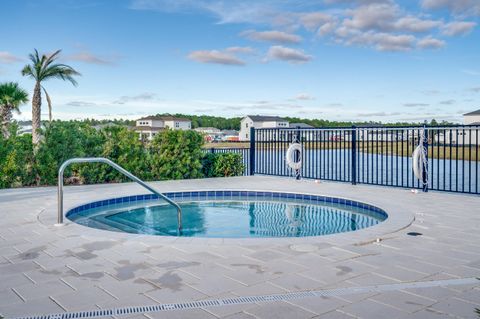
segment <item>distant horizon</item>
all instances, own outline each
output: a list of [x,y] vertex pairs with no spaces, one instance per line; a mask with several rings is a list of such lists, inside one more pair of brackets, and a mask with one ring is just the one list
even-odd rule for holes
[[[167,0],[85,0],[80,2],[69,0],[3,0],[0,5],[1,16],[0,28],[13,31],[3,33],[0,53],[0,82],[16,81],[32,95],[34,82],[20,75],[20,70],[28,61],[28,55],[36,48],[43,54],[62,48],[61,62],[71,65],[81,73],[78,88],[58,80],[44,83],[53,101],[53,118],[63,120],[92,118],[105,119],[122,118],[130,120],[150,114],[172,112],[239,117],[249,113],[319,119],[334,121],[417,122],[434,119],[461,123],[463,114],[480,108],[480,68],[478,63],[480,54],[480,3],[475,0],[458,1],[454,0],[326,0],[304,1],[245,0],[240,1],[200,0],[171,1]],[[21,106],[21,114],[13,116],[19,120],[31,119],[31,105]],[[44,100],[42,118],[47,118],[47,108]]]
[[[387,125],[400,123],[409,124],[416,124],[421,125],[425,123],[430,124],[432,120],[434,120],[439,123],[445,122],[453,124],[464,124],[459,122],[440,120],[433,118],[428,120],[420,121],[397,121],[391,122],[383,121],[361,120],[350,121],[338,120],[332,120],[325,118],[307,118],[296,116],[291,116],[287,115],[285,116],[281,116],[282,118],[291,119],[297,119],[303,121],[326,121],[332,123],[339,123],[343,122],[348,123],[362,123],[389,124]],[[104,122],[113,121],[135,121],[145,116],[154,116],[159,113],[140,116],[135,118],[124,118],[120,117],[108,118],[102,118],[88,117],[80,119],[52,119],[55,121],[92,121]],[[254,115],[250,114],[242,116],[220,116],[204,114],[191,114],[163,113],[160,115],[169,115],[174,116],[176,115],[189,117],[194,116],[200,117],[203,116],[219,118],[230,120],[237,119],[241,119],[249,115]],[[31,119],[16,119],[14,120],[20,123],[31,123]],[[46,114],[42,119],[42,122],[49,122]],[[265,115],[263,114],[254,114],[257,115]]]

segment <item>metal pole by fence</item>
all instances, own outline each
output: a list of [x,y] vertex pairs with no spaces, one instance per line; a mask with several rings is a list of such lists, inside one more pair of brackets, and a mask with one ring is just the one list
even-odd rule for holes
[[356,162],[357,153],[356,128],[354,124],[352,127],[351,149],[351,181],[352,185],[356,185],[357,179],[357,160]]
[[256,128],[252,127],[250,129],[250,170],[249,175],[253,176],[255,172],[255,129]]
[[425,159],[423,162],[422,178],[423,188],[422,186],[423,192],[428,192],[428,152],[429,136],[426,123],[425,121],[423,128],[423,138],[422,145],[425,151]]

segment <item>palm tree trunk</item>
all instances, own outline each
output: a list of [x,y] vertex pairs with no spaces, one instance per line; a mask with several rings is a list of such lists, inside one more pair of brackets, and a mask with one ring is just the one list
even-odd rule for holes
[[39,131],[41,127],[41,87],[40,82],[37,82],[34,89],[34,92],[32,100],[32,142],[36,149],[38,147],[40,140],[40,133]]
[[9,129],[8,129],[12,116],[10,109],[8,105],[5,105],[0,107],[0,122],[2,134],[5,139],[9,138]]

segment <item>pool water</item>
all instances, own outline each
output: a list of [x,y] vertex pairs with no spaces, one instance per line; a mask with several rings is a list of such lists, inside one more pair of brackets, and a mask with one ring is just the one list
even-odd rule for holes
[[316,236],[353,231],[376,225],[384,220],[387,216],[368,209],[346,205],[280,199],[260,200],[237,199],[227,200],[189,201],[179,203],[182,209],[182,230],[178,229],[176,209],[169,205],[161,204],[155,201],[138,205],[125,204],[89,209],[68,217],[74,221],[83,225],[98,228],[131,233],[170,236],[225,238],[265,237],[295,237]]

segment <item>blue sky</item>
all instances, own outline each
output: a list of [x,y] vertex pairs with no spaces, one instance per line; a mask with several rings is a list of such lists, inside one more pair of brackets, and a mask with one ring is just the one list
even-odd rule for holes
[[[55,118],[63,119],[100,118],[137,118],[144,115],[166,112],[217,115],[230,117],[248,114],[264,114],[335,120],[416,121],[434,118],[438,120],[461,121],[461,114],[480,108],[480,2],[476,0],[275,0],[256,1],[172,0],[2,0],[0,4],[0,81],[17,81],[31,93],[34,83],[19,74],[33,48],[46,53],[62,48],[62,61],[71,65],[82,73],[78,88],[58,81],[45,82],[45,86],[52,98]],[[31,105],[24,105],[16,119],[30,119]]]

